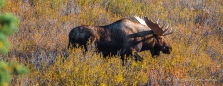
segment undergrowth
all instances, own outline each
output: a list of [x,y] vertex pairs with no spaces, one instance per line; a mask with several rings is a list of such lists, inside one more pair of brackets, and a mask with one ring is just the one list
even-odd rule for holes
[[[22,86],[26,85],[30,86],[47,85],[66,85],[70,86],[83,85],[99,85],[103,86],[112,85],[189,85],[221,85],[223,82],[223,75],[222,71],[223,67],[222,61],[223,57],[223,38],[223,1],[219,0],[166,0],[144,0],[146,1],[140,0],[112,0],[114,1],[106,0],[47,0],[8,0],[7,5],[0,12],[11,12],[20,18],[20,22],[19,31],[10,37],[11,47],[10,52],[6,55],[2,55],[2,60],[13,60],[25,64],[29,69],[30,73],[26,76],[18,77],[14,77],[10,85],[17,85]],[[144,58],[144,62],[136,62],[130,58],[125,66],[121,66],[121,61],[119,56],[113,56],[109,59],[104,58],[94,50],[89,51],[85,54],[82,53],[82,48],[76,48],[73,50],[69,50],[69,56],[65,59],[67,48],[69,31],[73,28],[80,25],[106,25],[122,18],[127,18],[133,21],[138,22],[132,17],[135,15],[142,16],[146,16],[153,20],[159,18],[160,22],[165,21],[171,23],[171,27],[176,28],[176,32],[170,35],[166,36],[166,38],[172,46],[173,50],[170,55],[162,54],[156,58],[152,58],[149,51],[140,52],[140,56]]]

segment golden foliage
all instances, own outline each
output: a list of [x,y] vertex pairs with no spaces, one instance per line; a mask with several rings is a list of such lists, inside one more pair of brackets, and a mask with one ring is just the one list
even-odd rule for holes
[[[15,35],[10,37],[11,46],[12,48],[8,54],[2,59],[6,60],[15,58],[19,61],[27,65],[30,69],[30,73],[27,77],[17,78],[11,82],[11,85],[67,85],[71,86],[82,85],[99,85],[103,86],[112,85],[143,85],[147,84],[152,85],[220,85],[222,84],[223,54],[223,38],[223,17],[222,0],[201,1],[167,0],[156,1],[156,0],[144,0],[139,1],[135,0],[116,0],[112,1],[108,0],[80,0],[76,1],[72,0],[15,0],[8,0],[7,6],[3,8],[2,12],[6,11],[16,14],[21,19],[19,30]],[[171,24],[172,27],[178,29],[175,33],[166,37],[174,49],[170,55],[160,54],[162,55],[156,58],[152,58],[149,51],[139,53],[144,58],[144,62],[135,62],[129,59],[126,66],[122,66],[119,56],[113,56],[109,59],[102,58],[101,54],[96,52],[93,50],[89,51],[84,55],[81,48],[74,49],[69,51],[69,56],[65,60],[64,57],[68,42],[68,34],[71,29],[79,25],[105,25],[122,18],[128,18],[132,19],[133,15],[147,16],[153,20],[160,19],[160,21],[166,21]]]

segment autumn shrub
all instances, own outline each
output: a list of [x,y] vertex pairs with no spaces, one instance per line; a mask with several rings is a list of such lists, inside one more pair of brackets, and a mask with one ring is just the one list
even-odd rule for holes
[[[30,68],[30,74],[26,77],[16,78],[10,83],[13,85],[221,85],[223,74],[222,75],[223,41],[222,37],[223,31],[223,8],[223,2],[220,0],[177,0],[127,0],[77,0],[15,0],[8,0],[7,5],[1,10],[2,12],[7,11],[11,12],[20,18],[20,23],[19,30],[12,36],[9,39],[12,45],[9,53],[3,56],[3,60],[13,59],[24,64]],[[146,16],[155,21],[159,18],[161,26],[165,20],[173,29],[176,28],[176,32],[170,35],[166,36],[166,38],[172,46],[173,50],[170,55],[162,54],[156,58],[152,58],[149,51],[142,52],[138,53],[144,58],[144,62],[136,62],[133,60],[129,59],[126,66],[121,66],[121,61],[119,56],[112,56],[108,59],[103,58],[100,53],[99,53],[92,50],[83,55],[82,48],[75,48],[77,49],[67,51],[68,37],[69,31],[73,28],[80,25],[106,25],[122,18],[127,18],[133,21],[138,22],[133,18],[134,14],[142,17]],[[69,52],[69,56],[64,60],[66,52]]]

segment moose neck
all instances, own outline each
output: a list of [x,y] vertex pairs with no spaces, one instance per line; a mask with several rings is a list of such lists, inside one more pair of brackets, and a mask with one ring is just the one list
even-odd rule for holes
[[143,46],[141,50],[144,51],[144,50],[148,50],[153,49],[157,42],[157,41],[154,35],[155,35],[151,30],[152,33],[146,35],[143,40]]

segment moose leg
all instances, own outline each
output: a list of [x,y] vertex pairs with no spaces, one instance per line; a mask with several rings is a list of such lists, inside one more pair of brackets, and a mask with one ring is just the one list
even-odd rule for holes
[[126,57],[130,56],[130,55],[134,56],[135,60],[138,61],[143,61],[143,58],[137,54],[139,53],[137,52],[140,52],[142,47],[142,43],[141,42],[139,43],[135,44],[137,43],[130,45],[128,45],[122,48],[123,49],[121,53],[123,53],[121,55],[122,63],[125,64],[123,63],[127,62]]
[[151,54],[153,58],[155,54],[155,50],[154,49],[150,49],[150,52]]
[[137,52],[134,53],[135,59],[137,61],[143,61],[143,58],[137,54],[139,53]]
[[134,56],[136,61],[143,61],[143,58],[137,54],[139,53],[137,52],[140,52],[142,47],[142,43],[140,43],[135,46],[130,49],[134,52],[132,52]]
[[74,45],[73,46],[73,42],[72,44],[70,40],[69,40],[67,49],[72,49]]

